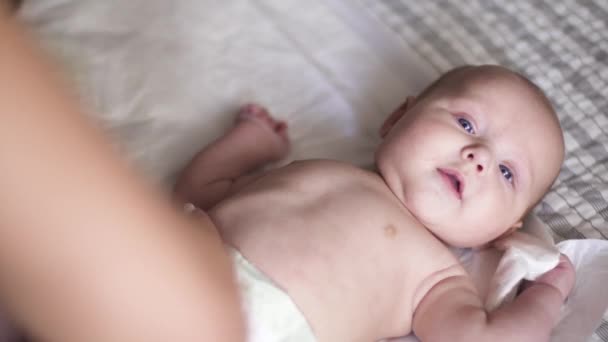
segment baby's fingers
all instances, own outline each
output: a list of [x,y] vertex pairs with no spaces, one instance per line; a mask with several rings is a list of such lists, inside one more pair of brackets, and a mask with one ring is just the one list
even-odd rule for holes
[[575,269],[568,257],[561,253],[558,265],[553,269],[543,275],[532,283],[540,283],[549,285],[559,290],[564,301],[570,293],[575,283]]

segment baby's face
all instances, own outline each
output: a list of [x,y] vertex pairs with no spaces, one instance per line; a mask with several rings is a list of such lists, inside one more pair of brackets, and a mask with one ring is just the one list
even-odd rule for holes
[[458,85],[456,89],[442,89],[431,93],[403,110],[403,117],[392,127],[376,154],[378,169],[389,187],[415,217],[439,238],[452,245],[462,247],[479,246],[492,240],[518,226],[525,212],[539,200],[555,179],[563,159],[563,140],[559,124],[549,108],[526,83],[514,75],[497,73],[496,77],[478,78]]

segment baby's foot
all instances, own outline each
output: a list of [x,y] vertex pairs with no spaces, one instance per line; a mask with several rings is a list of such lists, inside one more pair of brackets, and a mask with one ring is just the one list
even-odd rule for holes
[[274,119],[263,106],[255,104],[247,104],[241,108],[235,122],[234,130],[239,131],[239,134],[244,134],[262,145],[266,145],[270,147],[268,157],[270,161],[275,161],[281,159],[286,156],[289,150],[290,144],[288,135],[286,122]]

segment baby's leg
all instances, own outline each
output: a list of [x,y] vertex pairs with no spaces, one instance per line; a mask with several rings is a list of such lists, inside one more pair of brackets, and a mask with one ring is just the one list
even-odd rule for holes
[[204,210],[208,209],[227,196],[236,179],[270,162],[279,160],[287,154],[289,147],[286,123],[272,118],[265,108],[255,104],[248,104],[241,109],[234,125],[227,133],[211,144],[202,149],[193,159],[180,176],[175,187],[175,192],[178,198],[185,202],[190,202]]

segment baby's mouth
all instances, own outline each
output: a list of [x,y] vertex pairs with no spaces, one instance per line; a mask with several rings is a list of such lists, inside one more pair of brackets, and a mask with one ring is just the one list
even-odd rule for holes
[[444,169],[439,168],[437,169],[441,176],[448,186],[460,201],[462,199],[462,195],[464,188],[464,184],[463,180],[461,176],[458,172],[454,170]]

